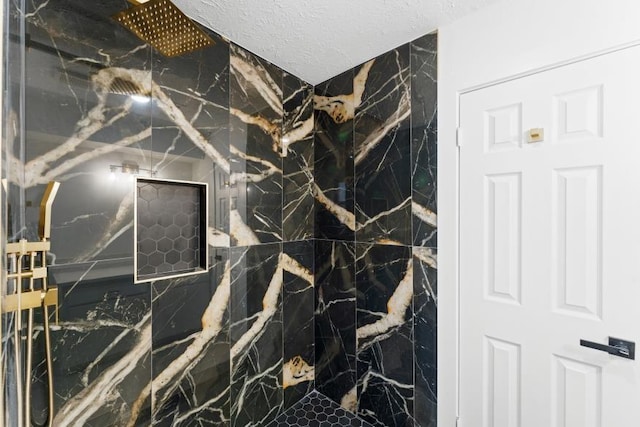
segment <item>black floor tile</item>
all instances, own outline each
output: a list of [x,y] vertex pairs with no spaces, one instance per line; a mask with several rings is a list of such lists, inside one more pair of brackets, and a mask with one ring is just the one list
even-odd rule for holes
[[341,407],[336,403],[330,399],[315,391],[290,408],[271,423],[268,427],[296,427],[300,426],[317,427],[333,427],[338,426],[343,427],[347,426],[356,427],[372,427],[372,426]]

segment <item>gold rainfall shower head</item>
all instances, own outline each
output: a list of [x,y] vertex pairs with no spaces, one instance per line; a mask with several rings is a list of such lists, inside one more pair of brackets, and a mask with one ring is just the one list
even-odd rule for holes
[[113,16],[115,19],[141,39],[152,46],[167,57],[174,57],[190,51],[214,44],[213,40],[206,34],[190,19],[185,15],[169,0],[155,0],[143,1],[128,0],[135,5]]
[[143,92],[139,85],[131,81],[116,77],[112,81],[109,87],[109,92],[112,93],[122,95],[137,95],[148,96],[148,94]]

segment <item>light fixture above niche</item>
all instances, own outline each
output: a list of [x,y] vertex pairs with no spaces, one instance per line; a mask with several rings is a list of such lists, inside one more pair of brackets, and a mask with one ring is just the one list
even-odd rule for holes
[[110,171],[112,175],[119,171],[124,174],[138,175],[142,172],[146,172],[149,176],[154,177],[157,175],[157,171],[151,169],[141,168],[136,161],[124,161],[119,165],[109,165]]

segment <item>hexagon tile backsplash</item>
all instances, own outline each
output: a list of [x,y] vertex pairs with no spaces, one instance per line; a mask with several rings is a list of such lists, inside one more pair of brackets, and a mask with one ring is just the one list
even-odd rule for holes
[[207,253],[206,236],[207,224],[206,203],[207,185],[198,183],[153,180],[139,178],[136,183],[137,194],[136,205],[136,282],[142,282],[181,275],[194,274],[207,271]]

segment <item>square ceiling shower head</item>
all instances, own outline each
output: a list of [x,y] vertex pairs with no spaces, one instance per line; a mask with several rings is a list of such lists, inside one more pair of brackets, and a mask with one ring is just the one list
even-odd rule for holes
[[115,19],[141,39],[152,46],[165,56],[174,57],[190,51],[214,44],[213,40],[206,34],[190,19],[183,13],[169,0],[161,0],[139,1],[129,0],[136,5],[113,16]]

